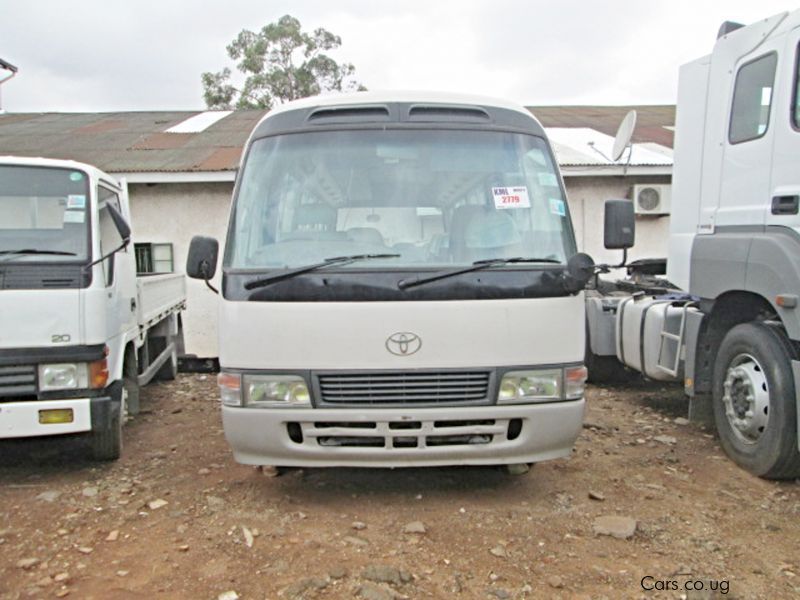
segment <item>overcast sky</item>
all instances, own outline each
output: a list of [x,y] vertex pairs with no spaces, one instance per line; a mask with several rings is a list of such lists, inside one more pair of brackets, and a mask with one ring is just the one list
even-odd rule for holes
[[775,0],[673,1],[509,0],[411,0],[387,2],[378,0],[294,0],[290,1],[120,0],[0,0],[0,57],[20,68],[17,77],[2,86],[2,106],[7,112],[203,109],[201,73],[232,66],[224,48],[243,29],[256,30],[287,13],[297,17],[307,31],[321,26],[342,37],[343,44],[333,57],[355,64],[357,79],[370,89],[421,89],[475,93],[507,98],[526,105],[553,104],[642,104],[675,103],[678,65],[710,52],[719,26],[725,19],[749,23],[795,7]]

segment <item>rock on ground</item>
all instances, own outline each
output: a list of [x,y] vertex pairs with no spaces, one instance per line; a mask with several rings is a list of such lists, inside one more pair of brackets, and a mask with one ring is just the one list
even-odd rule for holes
[[593,530],[596,535],[606,535],[621,539],[630,539],[634,534],[637,527],[637,522],[634,518],[614,515],[598,516],[594,521],[593,526]]

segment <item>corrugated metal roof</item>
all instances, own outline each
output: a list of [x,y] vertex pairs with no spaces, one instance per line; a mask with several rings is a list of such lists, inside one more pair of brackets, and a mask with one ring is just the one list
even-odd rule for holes
[[[45,113],[0,115],[0,154],[72,159],[92,164],[109,173],[126,172],[173,172],[228,171],[237,168],[240,151],[252,129],[266,111],[237,111],[221,119],[199,133],[166,133],[166,130],[206,111],[177,111],[102,113]],[[226,160],[220,161],[219,149],[236,148],[225,153]]]
[[649,105],[639,106],[632,105],[628,106],[531,106],[527,107],[540,121],[544,127],[579,127],[590,128],[614,137],[623,118],[632,109],[637,111],[637,123],[633,138],[633,143],[656,143],[672,148],[674,135],[673,129],[675,122],[675,105]]
[[[165,131],[209,111],[164,111],[109,113],[33,113],[0,115],[0,154],[71,159],[92,164],[109,173],[138,173],[150,172],[179,173],[233,171],[237,168],[241,150],[253,128],[267,112],[261,110],[233,111],[198,133],[169,133]],[[675,106],[548,106],[544,107],[528,107],[545,128],[578,128],[591,129],[611,137],[630,108],[638,111],[638,121],[633,140],[637,144],[659,144],[658,150],[667,160],[637,164],[671,164],[670,151],[672,147]],[[554,135],[554,144],[560,164],[566,165],[606,166],[610,165],[584,141],[560,141]],[[634,151],[632,165],[638,156]]]

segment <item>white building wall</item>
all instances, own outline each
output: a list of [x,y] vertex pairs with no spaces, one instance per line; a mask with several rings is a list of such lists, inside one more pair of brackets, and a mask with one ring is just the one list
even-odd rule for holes
[[[220,253],[224,247],[233,183],[189,183],[179,184],[163,183],[159,184],[133,184],[129,186],[135,243],[173,243],[175,272],[185,272],[185,263],[190,241],[193,235],[212,236],[220,241]],[[669,183],[669,177],[630,178],[604,176],[600,177],[566,177],[568,199],[579,249],[591,255],[597,263],[605,262],[616,263],[621,260],[622,252],[605,250],[603,243],[604,202],[608,199],[629,197],[632,183]],[[218,356],[217,343],[217,296],[207,289],[203,282],[188,279],[188,307],[184,315],[184,329],[187,353],[203,358]],[[636,217],[636,243],[629,253],[629,259],[667,257],[669,217]],[[219,287],[220,275],[219,269],[213,283]]]
[[[133,238],[135,243],[172,243],[175,272],[185,272],[186,259],[191,238],[195,235],[214,236],[220,243],[220,256],[224,247],[233,183],[202,183],[174,184],[164,183],[160,184],[130,184],[129,189],[133,226]],[[204,358],[217,357],[217,296],[201,281],[187,278],[187,309],[183,315],[186,352]],[[219,268],[213,282],[219,288],[220,274]]]
[[[622,256],[622,250],[606,250],[603,243],[604,223],[604,204],[607,199],[631,199],[631,188],[634,183],[670,183],[670,177],[660,177],[638,178],[611,176],[602,177],[565,177],[569,206],[574,226],[579,251],[587,252],[597,263],[620,263]],[[669,233],[669,216],[637,216],[635,245],[628,253],[629,260],[648,258],[666,258]]]

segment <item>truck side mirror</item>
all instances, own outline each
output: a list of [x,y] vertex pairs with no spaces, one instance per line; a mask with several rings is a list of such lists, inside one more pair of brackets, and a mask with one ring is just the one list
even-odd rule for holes
[[110,216],[122,240],[122,247],[124,248],[130,242],[131,236],[131,230],[130,226],[122,215],[113,203],[109,202],[106,205]]
[[608,249],[622,249],[626,250],[634,245],[635,237],[635,219],[633,203],[629,200],[623,200],[614,199],[605,201],[604,234],[604,246]]
[[191,241],[188,253],[186,268],[186,274],[192,278],[208,281],[215,275],[218,255],[218,241],[214,238],[202,236],[194,236]]

